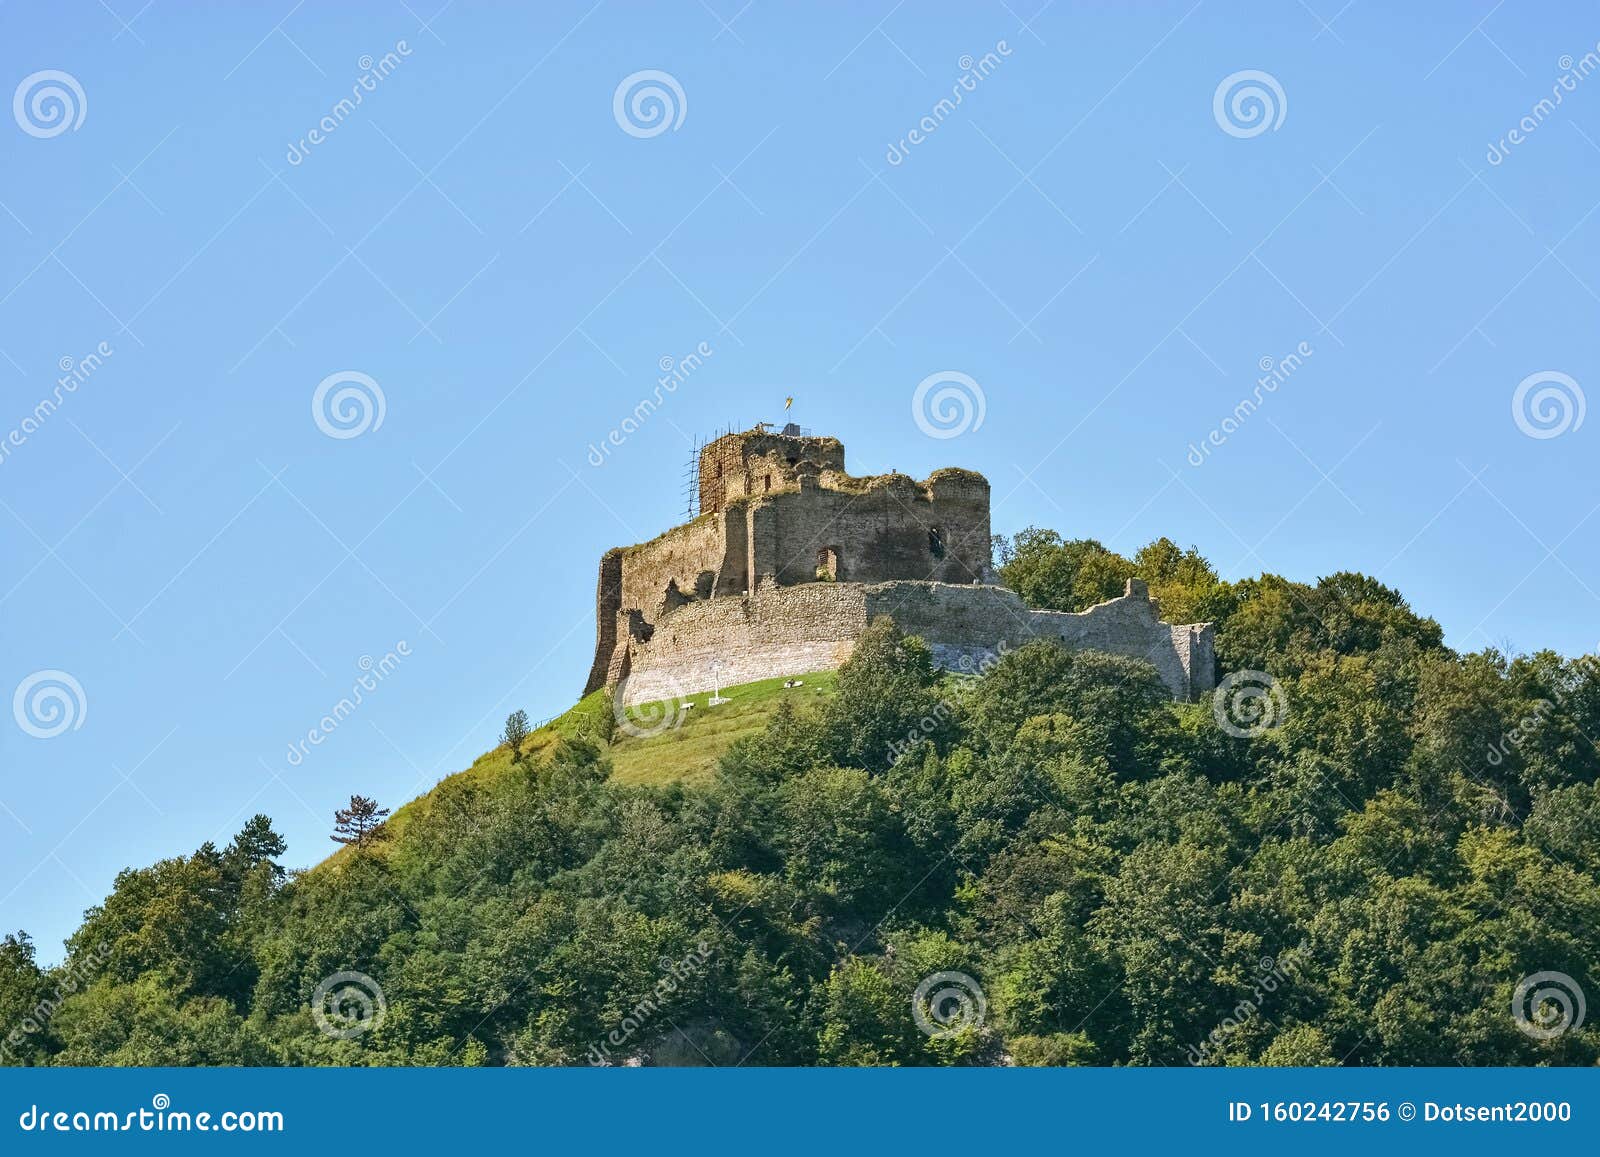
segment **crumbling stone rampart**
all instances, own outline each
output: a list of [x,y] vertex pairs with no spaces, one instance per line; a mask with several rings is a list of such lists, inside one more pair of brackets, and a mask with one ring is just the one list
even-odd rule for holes
[[585,691],[617,686],[627,704],[839,666],[873,617],[889,615],[906,631],[925,638],[944,667],[974,667],[1000,650],[1039,638],[1146,659],[1153,664],[1176,698],[1191,699],[1212,689],[1214,674],[1212,627],[1164,624],[1142,581],[1130,580],[1126,594],[1077,614],[1030,610],[1014,592],[993,584],[990,562],[989,484],[981,474],[946,468],[919,482],[900,473],[861,479],[847,475],[840,441],[757,429],[720,438],[703,449],[699,464],[700,516],[643,544],[611,550],[602,557],[597,588],[597,647]]

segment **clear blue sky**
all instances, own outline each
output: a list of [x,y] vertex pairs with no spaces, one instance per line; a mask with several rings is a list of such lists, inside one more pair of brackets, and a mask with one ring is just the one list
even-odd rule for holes
[[[1199,547],[1227,577],[1362,569],[1399,588],[1461,648],[1589,650],[1600,637],[1600,415],[1547,439],[1524,435],[1511,410],[1519,382],[1552,371],[1565,398],[1600,385],[1600,74],[1574,80],[1559,106],[1533,111],[1600,36],[1600,24],[1580,6],[1301,4],[748,4],[373,4],[13,3],[0,7],[0,98],[45,69],[71,74],[74,128],[28,102],[0,120],[0,302],[4,693],[42,671],[68,672],[83,690],[78,725],[48,739],[0,727],[0,928],[30,930],[47,959],[121,869],[225,839],[255,810],[274,817],[298,866],[325,855],[331,810],[355,790],[397,805],[486,750],[509,709],[545,718],[572,703],[588,670],[597,557],[674,524],[691,436],[780,417],[786,394],[802,424],[843,438],[855,472],[973,467],[992,479],[996,531],[1042,524],[1128,552],[1162,533]],[[912,419],[917,383],[943,370],[967,374],[984,394],[982,427],[935,440]],[[342,370],[367,374],[383,394],[382,425],[333,439],[312,418],[317,385]],[[666,71],[683,92],[674,128],[618,123],[613,96],[625,76]],[[713,354],[598,468],[588,452],[654,391],[660,363],[704,344]],[[1283,94],[1271,128],[1216,119],[1217,86],[1243,69],[1269,73]],[[327,739],[293,764],[288,748],[402,640],[410,653]],[[1305,342],[1312,354],[1197,466],[1188,461],[1262,374]],[[19,443],[11,434],[102,341],[112,352]],[[985,52],[995,58],[956,106],[934,111]],[[350,110],[338,105],[386,52],[395,61]],[[1526,116],[1532,126],[1491,165],[1488,151]]]

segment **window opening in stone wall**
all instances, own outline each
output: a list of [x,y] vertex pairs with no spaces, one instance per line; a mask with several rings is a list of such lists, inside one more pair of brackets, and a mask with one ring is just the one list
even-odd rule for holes
[[819,549],[816,556],[816,578],[820,581],[836,581],[839,577],[839,550],[837,546],[830,546]]
[[935,560],[943,560],[946,554],[946,550],[943,532],[940,528],[929,528],[928,533],[929,552]]

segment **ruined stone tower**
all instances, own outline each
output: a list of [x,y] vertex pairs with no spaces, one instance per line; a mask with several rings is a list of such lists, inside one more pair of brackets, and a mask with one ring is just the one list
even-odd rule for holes
[[941,666],[969,668],[1000,651],[1039,638],[1143,658],[1153,663],[1176,698],[1191,698],[1213,687],[1212,627],[1163,624],[1142,582],[1131,580],[1125,595],[1076,614],[1030,610],[1015,593],[994,584],[990,568],[990,484],[976,472],[946,467],[919,482],[898,473],[858,479],[845,472],[844,445],[834,438],[802,436],[793,426],[778,434],[761,427],[720,437],[703,448],[698,461],[699,516],[643,544],[610,550],[601,558],[597,591],[597,647],[584,693],[609,686],[629,704],[840,666],[871,619],[887,613],[906,631],[924,637]]

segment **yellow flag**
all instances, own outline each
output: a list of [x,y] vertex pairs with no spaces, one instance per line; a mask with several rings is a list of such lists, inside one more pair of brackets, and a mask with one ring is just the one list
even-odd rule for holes
[[786,397],[785,406],[786,411],[791,407],[794,400],[793,396]]

